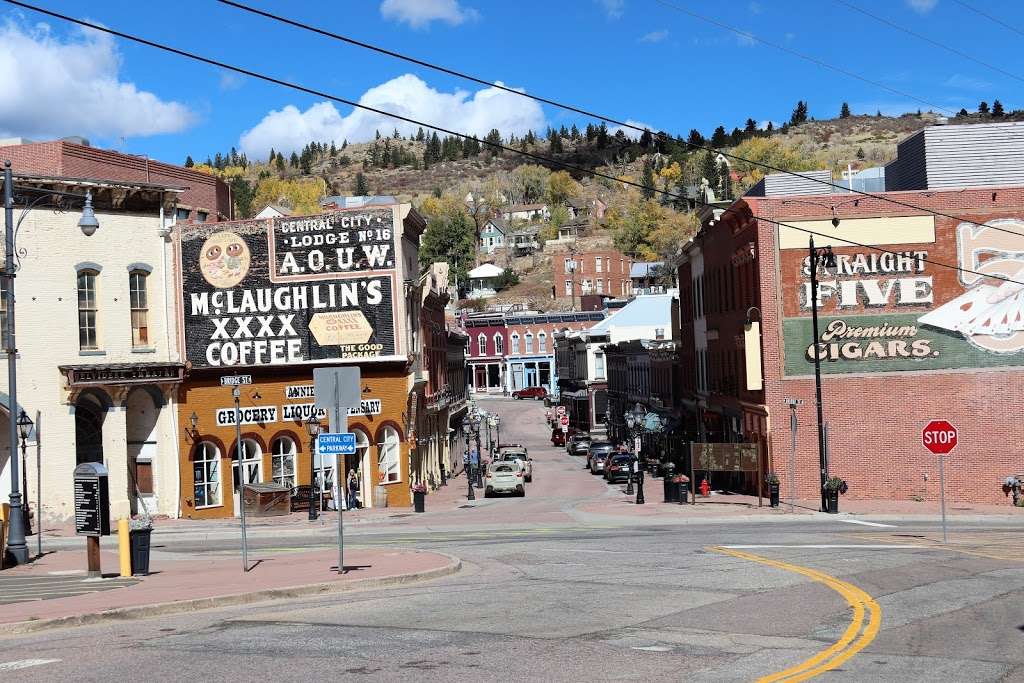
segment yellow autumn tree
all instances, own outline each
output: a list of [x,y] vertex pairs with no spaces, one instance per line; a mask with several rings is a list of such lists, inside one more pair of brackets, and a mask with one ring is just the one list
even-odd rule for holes
[[326,187],[324,181],[319,178],[283,179],[272,176],[259,181],[253,201],[253,206],[260,209],[268,204],[281,204],[289,207],[294,215],[312,215],[320,212],[320,200],[326,196]]

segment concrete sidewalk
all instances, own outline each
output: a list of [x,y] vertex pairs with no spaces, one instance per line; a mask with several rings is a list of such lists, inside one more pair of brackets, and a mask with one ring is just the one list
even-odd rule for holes
[[152,551],[150,575],[133,581],[117,577],[118,557],[114,550],[102,552],[103,579],[85,579],[85,552],[66,550],[47,554],[31,563],[0,572],[0,592],[9,584],[25,601],[6,603],[0,611],[0,634],[23,633],[50,627],[84,625],[107,619],[141,618],[265,600],[385,586],[438,577],[457,572],[461,566],[459,559],[436,552],[353,548],[345,551],[346,574],[340,575],[330,567],[337,565],[338,555],[336,549],[300,552],[259,550],[249,553],[250,571],[243,573],[239,554],[197,557]]

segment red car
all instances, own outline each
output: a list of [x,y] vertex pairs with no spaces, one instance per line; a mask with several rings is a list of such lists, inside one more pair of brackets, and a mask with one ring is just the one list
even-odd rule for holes
[[537,386],[539,387],[530,387],[515,391],[512,393],[512,397],[517,400],[526,399],[544,400],[547,396],[547,390],[543,387]]
[[565,433],[562,431],[560,426],[553,429],[551,435],[551,441],[553,445],[558,446],[564,446],[565,440]]

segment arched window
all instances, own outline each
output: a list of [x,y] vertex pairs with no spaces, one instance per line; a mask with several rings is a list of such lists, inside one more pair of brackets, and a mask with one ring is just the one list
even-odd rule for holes
[[383,484],[396,482],[400,481],[399,457],[400,447],[400,441],[398,432],[390,426],[385,426],[379,434],[378,449],[378,464],[379,482]]
[[525,336],[525,353],[533,353],[533,340],[534,338],[532,332],[527,332]]
[[494,336],[495,355],[504,355],[503,340],[503,336],[499,333]]
[[295,473],[296,445],[291,437],[283,436],[275,439],[272,444],[272,456],[271,461],[273,482],[291,488],[296,485]]
[[513,333],[511,337],[511,354],[520,354],[520,337],[517,333]]
[[203,441],[196,448],[193,464],[194,478],[194,502],[196,509],[201,508],[221,506],[221,499],[220,463],[221,455],[217,446],[211,442]]
[[77,275],[77,289],[78,301],[80,350],[98,350],[97,321],[98,310],[97,289],[97,282],[98,272],[94,270],[80,270]]
[[547,353],[547,337],[546,333],[542,331],[538,335],[538,353]]
[[262,449],[259,443],[251,439],[242,439],[241,444],[241,464],[243,475],[239,475],[238,451],[232,452],[233,463],[233,479],[234,489],[238,492],[240,481],[244,480],[245,484],[262,483]]
[[483,356],[487,355],[487,344],[486,337],[482,332],[478,337],[478,355]]
[[132,333],[132,348],[144,348],[150,345],[148,325],[148,313],[147,272],[140,270],[134,270],[129,273],[130,310]]

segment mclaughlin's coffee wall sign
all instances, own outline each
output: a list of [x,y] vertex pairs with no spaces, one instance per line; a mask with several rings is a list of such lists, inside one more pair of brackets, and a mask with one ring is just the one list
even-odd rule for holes
[[184,225],[181,230],[180,261],[183,290],[183,322],[186,356],[195,368],[294,364],[334,359],[368,359],[396,356],[396,259],[395,212],[391,206],[353,211],[340,211],[310,217]]
[[[1024,219],[975,217],[978,223],[936,224],[919,216],[843,220],[830,243],[837,255],[838,272],[833,275],[821,270],[818,274],[819,336],[815,341],[812,329],[810,267],[805,235],[780,234],[780,260],[783,283],[783,334],[786,376],[813,374],[814,355],[818,354],[824,374],[1024,366],[1024,285],[1016,284],[1024,279]],[[815,226],[817,247],[829,244],[827,228]],[[844,243],[843,237],[868,245],[885,245],[880,252]],[[939,263],[958,264],[964,271],[939,267]]]

